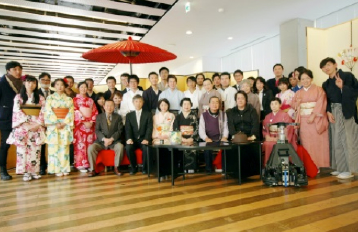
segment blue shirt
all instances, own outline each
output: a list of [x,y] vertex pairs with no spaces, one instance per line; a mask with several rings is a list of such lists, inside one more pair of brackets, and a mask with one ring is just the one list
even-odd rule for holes
[[294,93],[295,91],[295,93],[303,87],[301,86],[300,88],[297,84],[296,86],[291,88]]
[[184,93],[177,89],[172,90],[169,88],[165,90],[159,95],[158,101],[165,98],[169,101],[170,105],[170,110],[179,110],[181,109],[180,105],[180,101],[184,98]]

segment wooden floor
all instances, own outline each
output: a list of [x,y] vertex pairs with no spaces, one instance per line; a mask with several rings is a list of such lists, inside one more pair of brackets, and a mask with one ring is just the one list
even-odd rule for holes
[[187,180],[177,179],[176,184],[173,188],[168,180],[158,184],[154,177],[148,178],[141,174],[130,176],[126,174],[121,177],[117,177],[110,173],[106,175],[88,179],[87,175],[76,172],[67,177],[44,176],[42,180],[34,180],[24,183],[21,176],[13,175],[14,180],[0,183],[0,232],[17,231],[73,231],[77,232],[88,231],[150,231],[214,231],[308,231],[312,232],[333,231],[358,231],[358,176],[354,180],[340,181],[329,175],[329,170],[325,170],[314,179],[309,179],[309,186],[300,188],[268,187],[264,186],[257,176],[247,180],[239,187],[235,179],[224,180],[220,174],[209,176],[198,174],[189,174]]

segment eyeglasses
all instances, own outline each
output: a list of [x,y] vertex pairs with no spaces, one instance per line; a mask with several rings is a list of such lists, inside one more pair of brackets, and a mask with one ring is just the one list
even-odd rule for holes
[[42,82],[50,82],[52,80],[44,79],[39,80]]

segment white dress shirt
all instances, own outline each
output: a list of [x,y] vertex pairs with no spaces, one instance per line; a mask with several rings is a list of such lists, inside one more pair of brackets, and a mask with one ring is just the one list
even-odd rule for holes
[[218,90],[221,95],[221,100],[224,101],[224,110],[226,111],[228,109],[232,108],[236,106],[236,102],[235,95],[237,92],[237,91],[234,87],[230,86],[225,89],[220,89]]
[[123,99],[121,103],[120,110],[119,108],[119,113],[122,117],[123,121],[124,124],[125,122],[125,118],[127,113],[131,111],[134,111],[135,109],[133,102],[133,97],[138,94],[142,96],[143,93],[144,92],[138,89],[134,92],[131,90],[127,92],[123,95]]
[[200,90],[196,89],[193,93],[189,92],[191,91],[189,90],[184,91],[184,96],[191,99],[191,101],[193,104],[192,108],[190,109],[198,109],[199,103],[199,101],[202,95],[202,92]]
[[261,90],[258,95],[260,103],[260,110],[263,111],[262,98],[263,100],[263,90]]

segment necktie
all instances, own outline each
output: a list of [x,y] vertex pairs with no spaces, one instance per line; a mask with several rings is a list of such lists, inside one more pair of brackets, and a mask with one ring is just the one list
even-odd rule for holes
[[109,128],[111,125],[110,115],[108,115],[107,118],[107,124]]
[[45,100],[48,96],[48,90],[45,90]]
[[137,116],[137,120],[138,130],[140,126],[140,111],[137,111],[136,114]]

